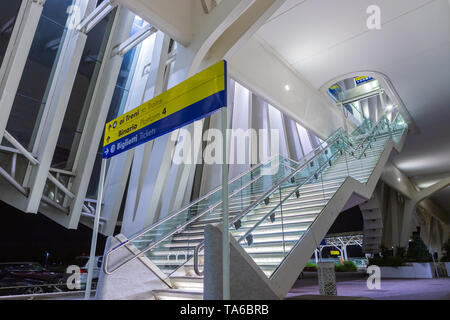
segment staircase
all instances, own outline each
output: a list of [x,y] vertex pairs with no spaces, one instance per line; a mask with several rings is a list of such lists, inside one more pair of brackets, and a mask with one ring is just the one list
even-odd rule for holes
[[[300,163],[279,157],[253,168],[230,182],[229,212],[230,216],[230,233],[255,263],[271,281],[275,279],[274,275],[288,259],[293,250],[301,250],[302,240],[316,225],[331,200],[349,177],[364,185],[369,181],[390,138],[398,143],[407,128],[399,115],[392,123],[385,116],[372,126],[367,121],[351,135],[347,136],[342,130],[337,131],[325,141]],[[203,299],[203,257],[204,227],[208,224],[219,224],[222,220],[220,190],[219,188],[201,199],[121,244],[135,246],[140,256],[145,255],[169,280],[172,288],[151,290],[155,299]],[[279,163],[278,170],[271,175],[263,174],[263,170],[275,164]],[[118,248],[108,251],[107,257]],[[196,254],[197,264],[193,261]],[[288,275],[296,279],[297,275]],[[308,259],[313,252],[309,252]]]

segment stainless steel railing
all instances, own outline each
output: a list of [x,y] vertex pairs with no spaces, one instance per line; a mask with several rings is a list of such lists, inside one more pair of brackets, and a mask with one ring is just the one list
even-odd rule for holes
[[[288,176],[283,179],[272,188],[257,199],[243,211],[235,217],[230,221],[229,226],[230,226],[241,219],[250,212],[263,201],[276,191],[280,186],[290,180],[299,172],[309,165],[318,157],[331,147],[337,140],[341,139],[343,132],[340,132],[331,142],[327,140],[327,146],[317,153],[314,156],[304,163]],[[205,239],[198,244],[194,250],[194,270],[197,275],[203,275],[203,272],[200,271],[198,263],[199,259],[198,256],[201,250],[204,245]],[[321,170],[322,166],[314,172]]]
[[[215,193],[221,190],[221,185],[201,197],[185,206],[174,213],[161,220],[155,224],[145,229],[136,235],[112,248],[105,256],[104,271],[107,274],[111,274],[127,263],[141,256],[156,247],[162,242],[174,234],[180,231],[190,224],[214,209],[223,202],[217,202],[216,204],[194,218],[181,225],[161,239],[155,242],[145,249],[135,255],[131,258],[119,264],[117,267],[110,271],[108,268],[109,257],[111,253],[128,244],[152,230],[156,228],[165,222],[177,216],[186,210]],[[278,155],[272,157],[267,161],[256,165],[240,174],[227,182],[230,184],[261,166],[271,162],[276,157],[280,157]],[[343,128],[339,128],[333,132],[328,139],[324,141],[312,150],[308,155],[314,153],[328,143],[328,140],[340,132]],[[261,177],[260,175],[258,178],[253,180],[238,190],[229,195],[229,198]],[[299,165],[299,162],[289,159],[297,165]],[[292,170],[296,168],[288,167]]]
[[[274,193],[280,186],[288,181],[315,160],[320,155],[330,148],[335,142],[344,137],[345,133],[342,129],[337,129],[333,135],[323,143],[326,147],[309,159],[288,176],[278,183],[270,190],[261,196],[250,205],[240,214],[235,217],[230,221],[229,226],[230,226],[241,219],[250,212],[264,200]],[[199,260],[198,256],[204,245],[205,239],[198,244],[194,250],[194,270],[198,276],[203,275],[203,272],[199,270],[199,266],[198,264]],[[384,114],[371,129],[363,140],[358,144],[356,148],[350,147],[355,150],[359,149],[371,135],[384,118]],[[289,196],[291,195],[320,171],[329,162],[325,162],[306,180],[293,191]],[[251,230],[257,227],[269,214],[260,220]],[[341,152],[342,148],[333,154],[330,159],[334,157],[337,153]],[[340,131],[342,131],[333,139],[332,139],[335,134]],[[250,232],[248,232],[238,241],[240,241]],[[332,138],[331,142],[327,141]]]
[[[110,250],[109,250],[105,256],[104,271],[107,274],[111,274],[129,262],[130,262],[143,255],[157,246],[164,241],[185,228],[189,225],[221,205],[222,201],[219,201],[207,209],[165,235],[163,237],[135,255],[130,259],[125,260],[112,270],[108,270],[109,257],[113,252],[137,239],[152,230],[153,230],[165,222],[177,216],[194,205],[202,200],[207,198],[222,188],[218,187],[200,198],[165,218],[153,225],[145,229],[131,238],[121,243]],[[255,170],[261,166],[271,162],[278,155],[273,157],[268,161],[259,164],[242,173],[229,181],[229,184],[232,183],[245,175]],[[230,198],[237,194],[251,184],[252,184],[262,177],[262,175],[258,176],[234,191],[228,196]]]

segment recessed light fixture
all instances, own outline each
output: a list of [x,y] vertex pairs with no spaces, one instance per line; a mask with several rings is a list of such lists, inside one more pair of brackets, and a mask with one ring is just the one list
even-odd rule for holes
[[400,183],[401,179],[401,178],[397,178],[397,179]]
[[284,88],[286,91],[290,91],[290,85],[286,84],[284,87]]

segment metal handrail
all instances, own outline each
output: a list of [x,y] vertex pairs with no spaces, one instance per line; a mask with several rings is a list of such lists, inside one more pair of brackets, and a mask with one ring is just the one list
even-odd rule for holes
[[341,135],[338,135],[338,136],[334,138],[330,144],[325,148],[320,151],[320,152],[315,154],[311,159],[303,164],[288,176],[275,185],[272,189],[268,191],[261,196],[250,205],[243,212],[232,219],[230,223],[231,224],[239,220],[248,213],[262,201],[268,197],[279,187],[284,183],[289,180],[293,177],[300,171],[302,170],[313,161],[326,150],[328,150],[334,142],[341,138]]
[[[329,163],[325,162],[306,180],[300,185],[299,185],[286,196],[273,208],[263,217],[251,228],[246,232],[239,238],[238,243],[242,241],[250,234],[265,220],[284,202],[288,199],[300,188],[304,185],[313,177],[319,172]],[[382,123],[382,121],[386,121],[388,119],[383,116],[372,129],[370,132],[370,134],[374,132],[374,128],[380,126],[378,125]],[[330,160],[336,156],[341,150],[337,150],[330,158]],[[198,265],[197,267],[194,263],[194,270],[197,271],[198,269]],[[195,259],[194,262],[196,261]]]
[[[328,149],[329,145],[320,152],[315,154],[311,159],[307,159],[307,156],[313,153],[318,149],[329,142],[329,140],[333,138],[337,133],[341,131],[341,133],[335,138],[331,144],[335,142],[337,138],[341,136],[343,132],[342,128],[339,128],[332,133],[329,138],[325,140],[318,146],[311,151],[302,159],[303,163],[301,167],[305,166],[316,158],[324,150]],[[247,207],[238,217],[233,218],[229,224],[230,225],[237,221],[244,215],[250,211],[254,206],[256,204],[260,203],[261,199],[267,198],[266,193],[270,192],[269,196],[273,190],[277,188],[273,188],[267,192],[262,196],[256,200],[252,202],[252,204]],[[198,255],[201,249],[204,245],[204,239],[194,248],[194,270],[197,275],[203,275],[203,272],[200,271],[198,267]],[[298,165],[300,163],[295,161]],[[298,168],[297,170],[294,172],[298,172]]]
[[[272,214],[274,210],[280,206],[282,202],[283,202],[290,197],[300,188],[319,172],[329,163],[325,162],[312,174],[302,184],[297,186],[288,196],[284,197],[284,199],[268,213],[263,217],[250,229],[243,235],[239,238],[238,242],[240,242],[244,239],[260,225],[265,219]],[[194,270],[198,275],[202,275],[204,273],[199,270],[198,261],[198,255],[201,249],[204,245],[204,240],[199,244],[198,244],[194,251]],[[367,139],[371,137],[374,132],[379,126],[382,122],[387,120],[384,114],[372,128],[367,135],[355,149],[358,149],[365,143]],[[268,192],[269,195],[276,191],[280,186],[283,182],[278,183],[272,190]],[[252,205],[253,209],[257,205],[262,202],[261,198]],[[341,152],[341,148],[330,157],[332,160],[337,154]],[[285,182],[292,176],[288,176],[284,181]],[[245,213],[238,216],[241,217],[249,212],[245,212]],[[363,150],[360,156],[361,157],[364,152]],[[303,169],[299,168],[297,172]],[[232,225],[234,221],[229,224]],[[294,176],[297,173],[293,173]],[[234,220],[240,220],[235,218]],[[336,138],[334,141],[338,140]]]
[[[378,126],[384,122],[388,127],[389,129],[389,133],[391,136],[392,138],[392,131],[389,123],[393,123],[396,121],[398,114],[396,116],[393,120],[394,121],[389,121],[386,116],[387,111],[383,115],[372,129],[371,132],[372,133],[373,133]],[[361,153],[358,158],[359,159],[360,159],[367,149],[369,147],[370,143],[367,144],[367,145]],[[367,139],[370,138],[372,138],[372,134],[366,137],[366,138],[363,142]]]
[[[268,217],[287,199],[291,197],[294,193],[308,182],[329,163],[327,162],[329,161],[325,162],[312,174],[302,183],[300,184],[290,193],[282,200],[263,217],[251,228],[242,236],[239,238],[238,243],[241,241],[257,227]],[[341,152],[338,150],[331,156],[329,160],[330,160],[336,155]]]
[[[150,226],[131,238],[123,243],[127,243],[139,237],[155,228],[163,223],[168,220],[174,217],[203,200],[207,198],[216,192],[221,190],[221,186],[216,187],[216,188],[186,205],[175,212],[164,218],[151,226]],[[235,177],[229,180],[228,184],[230,184],[247,174],[261,166],[273,161],[271,160],[277,156],[274,156],[267,161],[254,166],[246,171]],[[117,245],[120,246],[121,244]]]
[[[250,229],[242,236],[239,238],[238,243],[241,241],[258,226],[273,213],[274,210],[283,202],[288,198],[294,194],[297,190],[303,186],[315,176],[319,171],[323,169],[324,166],[328,164],[328,161],[324,163],[312,174],[301,184],[296,187],[293,191],[281,201],[271,210],[263,217]],[[202,276],[204,271],[200,271],[198,263],[199,260],[198,255],[200,251],[204,246],[206,240],[204,240],[198,244],[194,250],[194,270],[197,275]],[[272,193],[279,189],[281,183],[272,189],[271,188]],[[256,205],[252,205],[253,208],[250,211],[257,205],[260,204],[262,200],[257,200],[254,204],[256,203]],[[330,160],[337,154],[341,152],[338,149],[330,158]],[[230,226],[239,219],[236,220],[229,223]],[[240,215],[241,219],[243,215]]]
[[[105,256],[105,260],[104,269],[105,273],[110,274],[107,269],[107,264],[109,255],[114,251],[133,241],[138,238],[159,226],[161,224],[178,215],[187,209],[210,196],[221,189],[221,186],[219,186],[193,202],[190,203],[176,212],[172,214],[161,220],[155,224],[145,229],[136,235],[129,239],[119,244],[115,247],[110,250]],[[175,233],[179,231],[181,227],[184,227],[193,222],[207,213],[223,202],[219,201],[216,205],[210,208],[194,218],[190,220],[167,235],[162,238],[166,239]],[[233,179],[229,180],[228,184],[232,183],[247,174],[261,166],[266,164],[272,161],[275,157],[279,157],[281,155],[275,155],[265,162],[261,162],[261,163],[240,174]],[[164,240],[160,240],[159,241],[150,246],[136,255],[131,259],[121,264],[115,269],[111,273],[115,271],[126,263],[140,256],[146,252],[152,249]],[[308,155],[314,152],[340,131],[342,131],[342,128],[338,128],[340,129],[335,130],[332,135],[328,139],[324,141],[318,146],[311,151]],[[248,184],[245,186],[233,193],[228,197],[231,197],[244,188],[249,185]],[[317,156],[315,156],[303,165],[308,163]],[[298,162],[291,159],[288,159],[298,164]],[[252,180],[253,181],[257,180],[260,176],[256,179]]]
[[[398,116],[398,113],[392,121],[389,121],[386,116],[383,116],[382,118],[386,124],[389,130],[389,134],[392,139],[393,136],[393,131],[395,131],[395,129],[391,129],[393,128],[389,125],[395,123],[396,120]],[[364,148],[364,149],[359,156],[358,159],[360,159],[367,149],[369,147],[370,143]],[[377,125],[378,127],[378,124]]]
[[372,134],[376,127],[383,121],[385,121],[386,111],[385,111],[380,118],[371,129],[367,134],[365,138],[361,141],[355,149],[356,150],[358,150],[366,141]]
[[[328,139],[324,141],[321,145],[322,145],[329,141],[337,132],[342,131],[339,135],[335,137],[331,143],[328,143],[327,147],[323,148],[320,152],[315,154],[312,158],[308,160],[295,171],[290,175],[284,179],[256,200],[250,205],[240,214],[233,218],[229,224],[230,226],[237,221],[254,209],[260,203],[274,192],[284,183],[290,179],[294,176],[306,166],[331,146],[335,142],[339,139],[344,135],[342,128],[340,128],[333,133]],[[198,276],[203,274],[198,267],[198,255],[201,249],[204,245],[205,240],[202,240],[196,247],[194,251],[194,270]],[[368,135],[372,134],[374,127],[377,126],[380,119],[375,126],[369,131]],[[317,169],[313,175],[319,171],[323,167],[324,163],[321,167]],[[339,150],[331,156],[334,157]],[[316,150],[312,150],[308,155],[315,151]],[[357,148],[364,143],[362,142]],[[304,159],[308,158],[305,155]],[[310,177],[309,179],[305,181],[309,181]]]
[[205,241],[203,240],[202,242],[195,247],[194,252],[194,271],[197,275],[202,276],[204,272],[199,270],[199,257],[198,257],[200,250],[204,247]]
[[[377,128],[380,123],[387,120],[385,116],[387,112],[383,112],[382,116],[365,136],[363,140],[355,147],[347,142],[344,138],[342,143],[346,144],[349,148],[353,150],[353,152],[356,152],[363,146],[367,139],[371,138],[373,131],[374,133],[375,128]],[[350,153],[346,150],[345,151],[351,155],[356,159],[359,160],[362,156],[367,148],[370,144],[368,144],[360,154],[357,158],[354,154]]]
[[[162,220],[156,224],[146,229],[146,231],[142,232],[135,236],[121,243],[107,252],[105,256],[104,271],[107,274],[111,274],[127,263],[130,262],[148,252],[173,235],[181,231],[187,226],[192,223],[196,221],[222,204],[222,201],[220,201],[215,204],[203,212],[197,215],[193,218],[187,221],[183,224],[179,226],[174,230],[163,237],[145,249],[134,255],[132,258],[125,261],[120,264],[114,269],[112,271],[108,271],[107,267],[110,254],[118,249],[131,242],[153,229],[160,225],[171,217],[176,215],[172,215]],[[244,189],[251,184],[259,179],[264,175],[260,175],[247,183],[240,188],[232,192],[229,196],[229,199]],[[261,163],[253,169],[255,169],[263,164]],[[177,216],[181,211],[176,214]]]
[[[342,132],[333,139],[331,143],[329,143],[327,147],[323,149],[318,153],[317,153],[310,159],[298,168],[292,173],[278,183],[271,189],[265,193],[256,200],[243,211],[229,222],[229,227],[234,223],[239,220],[246,215],[251,211],[265,199],[277,190],[281,185],[295,176],[298,172],[302,170],[313,161],[326,150],[328,150],[334,142],[341,138],[343,132]],[[197,263],[198,265],[198,256],[200,249],[204,244],[205,240],[202,240],[196,247],[194,251],[194,270],[198,275],[202,274],[196,272],[199,271]],[[315,171],[315,173],[322,168],[323,164],[319,169]]]

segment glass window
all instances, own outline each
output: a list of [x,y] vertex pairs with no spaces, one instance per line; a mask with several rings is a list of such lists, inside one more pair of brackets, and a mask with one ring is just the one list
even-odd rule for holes
[[[127,102],[129,91],[136,67],[142,45],[140,44],[125,54],[113,94],[112,100],[105,123],[110,121],[124,112],[126,102]],[[96,196],[101,166],[103,138],[102,137],[96,157],[88,189],[87,196],[89,198],[95,198]],[[130,34],[131,36],[142,29],[147,23],[136,15]]]
[[17,17],[20,7],[22,1],[16,0],[14,1],[4,1],[0,2],[0,65],[3,61],[3,59],[6,52],[7,48]]
[[67,19],[67,7],[72,4],[72,0],[47,0],[44,6],[21,79],[8,122],[6,130],[10,133],[23,145],[30,151],[32,150],[35,137],[39,128],[40,122],[46,101],[47,92],[59,54],[60,46],[63,41],[66,30],[65,23]]
[[78,69],[65,115],[52,161],[52,167],[71,170],[73,163],[80,141],[93,91],[102,61],[112,22],[114,11],[109,14],[89,32],[86,43]]

